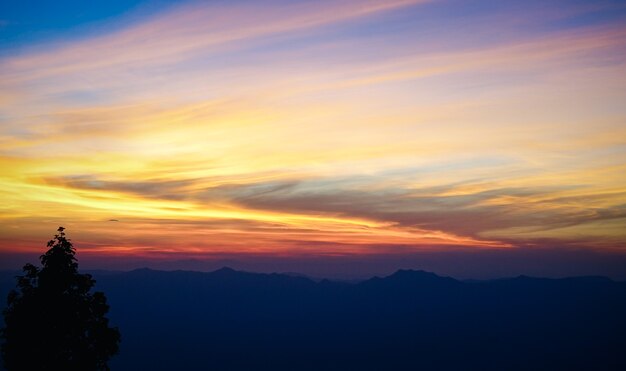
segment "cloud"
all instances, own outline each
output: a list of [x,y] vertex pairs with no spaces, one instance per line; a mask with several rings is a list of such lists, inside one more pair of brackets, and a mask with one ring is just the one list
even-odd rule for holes
[[[101,70],[121,65],[126,71],[134,67],[145,68],[153,64],[175,63],[199,52],[206,52],[227,43],[238,43],[279,33],[285,34],[345,21],[425,2],[416,0],[395,0],[382,3],[374,1],[313,2],[261,4],[249,3],[243,6],[230,6],[221,4],[200,4],[184,5],[146,22],[92,39],[57,46],[51,50],[7,60],[2,64],[9,70],[31,73],[12,76],[15,78],[42,79],[53,75]],[[47,68],[41,69],[42,63]]]
[[[475,183],[445,184],[428,187],[382,187],[390,178],[373,176],[350,177],[213,185],[208,179],[158,180],[137,182],[101,180],[87,176],[73,176],[47,180],[48,183],[74,189],[129,194],[144,199],[184,201],[187,208],[237,210],[237,213],[214,214],[213,221],[188,220],[191,225],[203,224],[215,232],[224,233],[224,228],[214,223],[235,223],[225,229],[245,233],[269,233],[273,244],[294,245],[285,238],[291,234],[312,243],[318,239],[332,243],[372,243],[388,239],[397,243],[423,245],[428,243],[424,238],[434,237],[433,244],[455,241],[466,244],[489,244],[488,240],[500,240],[504,244],[525,244],[529,242],[554,239],[569,240],[573,237],[557,232],[571,228],[583,230],[593,223],[619,221],[626,218],[626,206],[614,203],[626,197],[626,191],[597,193],[585,186],[504,187],[495,183]],[[624,236],[617,231],[605,231],[605,235],[595,242],[599,245],[606,241],[617,241]],[[176,218],[176,213],[161,209],[164,215],[171,214],[170,218]],[[583,235],[574,235],[576,239],[585,240]]]
[[[588,201],[603,197],[599,195],[589,195],[561,198],[557,196],[563,189],[559,187],[530,187],[486,189],[460,195],[449,195],[454,186],[447,188],[439,187],[435,193],[428,189],[386,189],[376,192],[371,191],[326,189],[305,183],[293,183],[228,187],[216,190],[218,194],[224,192],[230,196],[232,201],[246,207],[305,213],[326,213],[391,222],[402,227],[412,227],[443,231],[459,235],[480,237],[490,232],[513,227],[544,231],[605,219],[616,219],[625,217],[623,206],[598,209],[579,206]],[[605,195],[604,198],[623,197],[624,193],[618,195]],[[543,196],[541,202],[532,199]],[[575,205],[564,200],[576,201]]]
[[46,183],[71,188],[108,191],[127,193],[133,194],[147,198],[153,198],[169,200],[181,200],[187,197],[186,193],[186,188],[194,184],[194,180],[161,180],[134,182],[127,182],[100,180],[92,176],[86,175],[79,175],[75,176],[66,176],[59,178],[46,179]]
[[599,5],[503,2],[478,12],[460,2],[351,1],[179,4],[160,14],[119,24],[110,23],[92,33],[30,45],[0,58],[0,188],[3,231],[29,242],[20,246],[27,249],[35,239],[19,229],[35,225],[33,234],[44,238],[61,223],[86,231],[81,237],[94,252],[224,254],[233,252],[289,254],[308,252],[328,255],[405,252],[422,249],[493,248],[539,245],[623,246],[626,135],[624,124],[626,32],[618,16],[611,15],[616,4]]

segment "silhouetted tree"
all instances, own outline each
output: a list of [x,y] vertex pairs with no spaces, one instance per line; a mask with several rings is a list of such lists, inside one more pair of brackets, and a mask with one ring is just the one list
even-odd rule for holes
[[2,335],[5,341],[2,345],[2,351],[5,367],[10,370],[108,370],[107,362],[109,358],[118,352],[120,334],[117,328],[109,327],[109,322],[105,315],[108,311],[105,295],[101,292],[89,292],[95,283],[90,274],[79,274],[75,251],[70,240],[65,237],[64,228],[59,226],[58,233],[47,245],[50,249],[40,257],[42,268],[27,263],[23,268],[24,275],[17,277],[17,290],[11,291],[8,297],[8,307],[4,310],[5,324]]

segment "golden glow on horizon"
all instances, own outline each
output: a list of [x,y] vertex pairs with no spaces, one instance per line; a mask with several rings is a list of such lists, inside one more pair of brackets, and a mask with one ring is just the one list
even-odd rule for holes
[[[484,25],[477,21],[471,28],[479,35],[500,28],[503,39],[482,41],[459,29],[422,29],[412,22],[391,33],[371,31],[404,12],[426,12],[430,1],[314,2],[276,6],[183,5],[124,27],[61,42],[52,41],[0,59],[0,209],[1,231],[6,238],[20,240],[20,249],[37,251],[58,225],[63,225],[93,253],[148,254],[163,252],[213,256],[221,253],[312,254],[373,254],[432,248],[506,248],[537,243],[580,244],[590,248],[622,249],[626,244],[626,55],[626,28],[615,21],[542,33],[521,32],[527,22],[551,22],[551,13],[510,22],[506,13]],[[0,251],[15,251],[15,247],[4,245]]]

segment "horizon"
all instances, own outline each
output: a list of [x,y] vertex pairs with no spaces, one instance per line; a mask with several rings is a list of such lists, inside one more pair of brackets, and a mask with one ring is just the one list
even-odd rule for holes
[[[136,268],[128,270],[86,269],[81,272],[92,276],[95,281],[94,289],[98,290],[98,277],[106,278],[115,275],[142,272],[149,272],[170,274],[171,273],[183,273],[206,274],[210,275],[226,273],[231,274],[242,274],[256,276],[280,276],[297,279],[301,278],[317,284],[324,283],[324,281],[331,282],[356,285],[371,281],[396,277],[399,275],[414,275],[411,277],[422,277],[426,276],[444,280],[449,279],[463,283],[484,283],[523,279],[559,281],[575,279],[580,280],[594,280],[595,283],[599,279],[605,282],[610,282],[618,284],[625,284],[626,280],[613,279],[609,277],[597,275],[568,276],[558,277],[545,277],[526,275],[522,274],[503,277],[478,279],[468,278],[459,278],[419,269],[405,269],[401,268],[387,274],[370,276],[358,278],[325,277],[313,276],[304,274],[297,272],[271,272],[253,271],[237,269],[227,266],[223,266],[217,269],[207,270],[181,269],[158,269],[147,267]],[[8,270],[0,269],[1,274],[17,272],[19,270]],[[234,276],[230,276],[229,281]]]
[[[197,259],[152,261],[138,260],[125,261],[123,265],[82,260],[78,251],[78,262],[82,271],[89,272],[114,272],[121,273],[145,269],[168,272],[179,271],[210,273],[226,268],[239,272],[262,274],[295,274],[315,280],[325,279],[350,282],[367,280],[376,277],[386,277],[400,271],[418,271],[432,273],[442,277],[449,277],[459,280],[497,280],[525,276],[536,278],[559,279],[581,277],[605,277],[617,282],[626,281],[626,275],[621,271],[626,261],[613,261],[613,267],[607,268],[603,259],[598,259],[596,268],[589,269],[589,255],[579,256],[579,266],[573,265],[569,271],[554,273],[540,267],[531,267],[511,264],[514,258],[505,259],[509,262],[496,271],[485,271],[482,267],[486,259],[484,257],[475,259],[473,266],[458,267],[460,263],[468,264],[464,254],[457,256],[451,269],[450,259],[442,259],[432,255],[425,263],[424,256],[418,256],[407,262],[407,256],[402,256],[403,263],[392,258],[376,256],[366,260],[347,257],[343,260],[330,261],[326,259],[291,261],[280,261],[275,258],[265,256],[263,262],[231,259],[227,260],[201,260]],[[10,260],[3,260],[0,266],[0,271],[9,272],[19,272],[24,264],[29,263],[38,265],[39,255],[23,255],[17,258],[12,255]],[[502,259],[493,258],[487,259],[502,264]],[[561,255],[556,250],[556,258]]]
[[202,1],[118,0],[95,5],[62,0],[0,4],[0,234],[0,269],[18,269],[26,262],[36,263],[56,229],[63,225],[77,250],[81,269],[126,270],[143,266],[162,270],[208,268],[226,264],[240,270],[296,272],[316,277],[355,279],[412,268],[462,279],[486,279],[525,275],[541,277],[603,276],[626,281],[626,4],[622,1],[550,0],[484,2],[455,0],[331,1]]

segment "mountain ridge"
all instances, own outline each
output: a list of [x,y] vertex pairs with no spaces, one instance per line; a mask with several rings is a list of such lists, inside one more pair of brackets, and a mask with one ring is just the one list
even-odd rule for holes
[[[146,268],[123,272],[94,274],[96,291],[103,291],[109,301],[111,323],[120,328],[122,335],[121,352],[111,362],[111,369],[118,370],[149,369],[153,370],[192,369],[246,370],[255,369],[290,370],[328,370],[435,369],[446,370],[469,369],[492,370],[560,369],[581,370],[593,369],[620,370],[626,368],[625,340],[626,326],[626,284],[601,277],[536,278],[524,276],[485,281],[468,282],[419,270],[402,269],[383,277],[375,277],[355,283],[327,280],[314,280],[289,274],[244,272],[225,267],[211,272],[177,270],[165,271]],[[15,285],[14,271],[0,274],[4,294]]]

